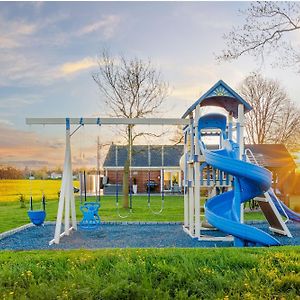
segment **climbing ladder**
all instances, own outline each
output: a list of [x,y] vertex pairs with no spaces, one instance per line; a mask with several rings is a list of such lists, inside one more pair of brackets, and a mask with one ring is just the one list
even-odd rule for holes
[[[277,199],[278,203],[281,207],[283,212],[284,212],[286,220],[284,221],[278,210],[275,205],[269,193],[269,191],[267,191],[260,197],[256,197],[255,200],[259,202],[258,203],[270,226],[269,225],[269,230],[278,234],[285,235],[288,237],[292,237],[291,233],[286,224],[289,219],[289,218],[282,206],[280,200]],[[249,149],[245,149],[245,154],[247,161],[253,164],[260,166],[263,164],[259,164],[256,158],[250,149],[248,148]]]

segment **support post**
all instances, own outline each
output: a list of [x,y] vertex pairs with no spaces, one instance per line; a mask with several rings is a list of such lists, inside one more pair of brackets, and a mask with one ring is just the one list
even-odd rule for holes
[[[68,117],[66,120],[66,144],[65,153],[64,168],[63,172],[61,189],[60,193],[58,209],[55,230],[54,239],[49,242],[50,245],[54,243],[57,244],[59,243],[60,239],[63,235],[68,235],[71,229],[77,229],[76,214],[75,203],[73,191],[72,173],[71,156],[70,133],[70,121]],[[64,213],[64,207],[65,209],[65,228],[64,233],[61,233],[62,221]],[[72,226],[70,229],[70,203],[71,205],[72,222]]]
[[[245,120],[244,115],[244,106],[243,104],[239,104],[238,107],[238,113],[237,132],[237,142],[239,146],[239,159],[242,160],[243,160],[244,156],[244,124]],[[244,223],[244,205],[242,202],[240,212],[240,222],[243,223]]]
[[195,210],[194,209],[194,183],[195,185],[194,178],[194,149],[194,123],[193,114],[190,114],[190,154],[188,167],[189,187],[189,231],[192,236],[194,236],[195,232],[194,223]]
[[244,151],[244,108],[243,104],[239,104],[238,107],[238,115],[237,132],[237,142],[239,146],[240,151],[239,152],[240,157],[241,161],[243,159]]
[[195,216],[195,236],[200,239],[200,229],[201,225],[200,214],[200,150],[199,143],[198,124],[200,116],[200,108],[199,104],[196,108],[195,115],[194,123],[195,133],[195,159],[196,157],[194,164],[194,176],[195,186],[194,190]]
[[229,112],[228,119],[228,139],[232,140],[233,136],[233,117],[231,112]]
[[189,180],[188,173],[188,167],[187,162],[189,153],[188,152],[188,134],[186,130],[184,133],[184,182],[183,180],[184,186],[184,227],[187,228],[188,228],[189,224],[189,204],[188,185]]

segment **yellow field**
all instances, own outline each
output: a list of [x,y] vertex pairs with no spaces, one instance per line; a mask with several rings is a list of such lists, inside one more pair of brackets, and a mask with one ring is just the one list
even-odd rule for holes
[[[0,202],[17,201],[22,193],[28,201],[31,194],[34,200],[40,200],[42,197],[43,191],[47,199],[58,199],[58,193],[60,190],[61,184],[61,180],[4,180],[0,180]],[[74,186],[79,187],[79,182],[74,180]]]

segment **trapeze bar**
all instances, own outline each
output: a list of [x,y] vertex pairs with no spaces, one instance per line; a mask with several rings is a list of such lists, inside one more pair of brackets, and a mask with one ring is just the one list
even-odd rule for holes
[[[69,118],[70,124],[79,125],[138,125],[186,125],[190,124],[190,119],[168,118],[110,118]],[[66,118],[26,118],[26,125],[59,125],[66,124]]]

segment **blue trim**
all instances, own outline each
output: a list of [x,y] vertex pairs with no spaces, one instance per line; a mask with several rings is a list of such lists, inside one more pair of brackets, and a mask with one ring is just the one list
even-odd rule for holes
[[70,118],[66,118],[66,130],[70,130]]
[[225,96],[236,99],[237,100],[242,104],[243,104],[245,109],[245,113],[246,113],[251,110],[252,110],[252,108],[249,103],[248,103],[231,88],[222,80],[220,80],[203,95],[183,114],[182,118],[186,118],[189,114],[195,110],[197,106],[201,104],[201,102],[207,98],[209,98],[215,96],[219,96],[217,95],[213,95],[214,92],[218,89],[223,89],[226,93],[227,94],[223,96]]

